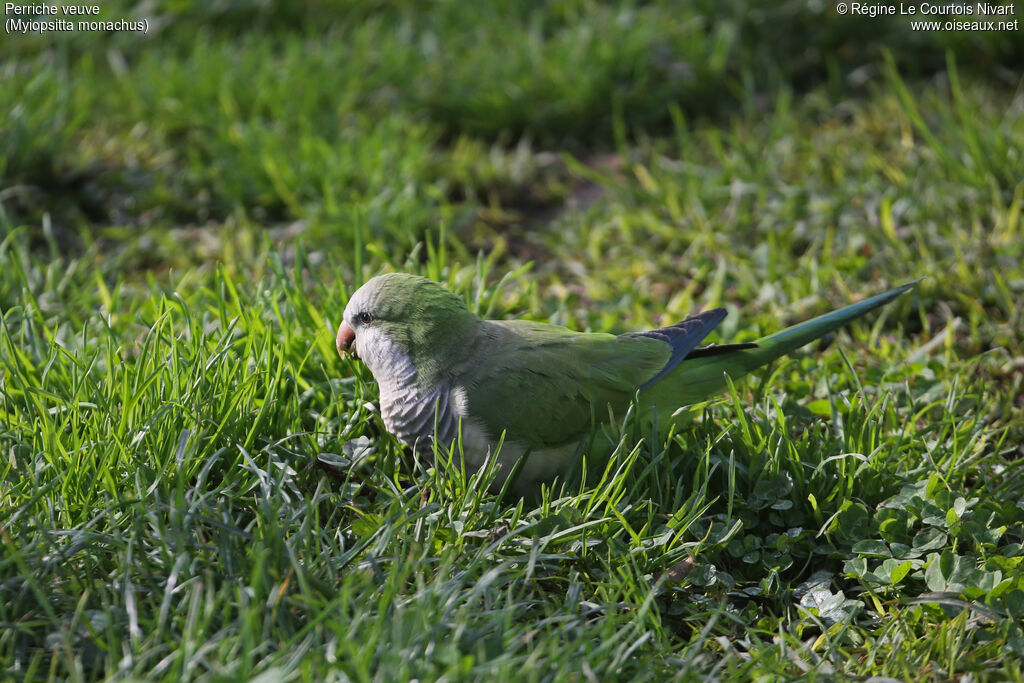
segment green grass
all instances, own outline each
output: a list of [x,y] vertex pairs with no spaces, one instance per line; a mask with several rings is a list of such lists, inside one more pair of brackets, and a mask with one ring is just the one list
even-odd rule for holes
[[[0,669],[9,680],[406,680],[849,679],[1020,680],[1024,641],[1024,316],[1024,117],[1020,41],[1000,33],[911,35],[899,21],[845,19],[784,1],[756,10],[740,4],[554,2],[522,11],[441,1],[426,3],[314,3],[301,7],[228,2],[157,4],[162,23],[152,37],[77,35],[4,39],[0,99],[0,607]],[[807,348],[689,412],[690,419],[664,440],[639,432],[630,421],[605,427],[617,449],[603,471],[557,483],[530,502],[500,499],[487,489],[492,472],[464,473],[457,453],[416,459],[383,430],[370,373],[335,352],[333,334],[350,292],[378,270],[413,270],[448,284],[481,313],[618,332],[671,322],[698,308],[725,305],[731,312],[714,341],[749,340],[908,280],[926,278],[914,291],[841,333],[828,348]],[[105,3],[112,17],[135,7]]]

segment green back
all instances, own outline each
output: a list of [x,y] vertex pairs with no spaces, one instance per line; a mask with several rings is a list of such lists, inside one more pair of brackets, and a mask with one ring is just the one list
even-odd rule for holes
[[593,427],[593,419],[607,418],[609,405],[615,411],[625,410],[639,386],[663,367],[671,355],[671,346],[655,339],[594,333],[579,334],[551,325],[522,321],[485,322],[485,343],[494,344],[493,353],[486,354],[492,361],[474,371],[474,382],[466,389],[471,414],[483,421],[495,438],[507,429],[507,438],[535,449],[560,445],[577,440]]

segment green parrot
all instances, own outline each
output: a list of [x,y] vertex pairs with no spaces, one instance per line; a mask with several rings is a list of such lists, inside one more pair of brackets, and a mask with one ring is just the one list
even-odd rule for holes
[[917,284],[910,283],[747,344],[697,346],[727,315],[722,307],[692,315],[673,325],[648,331],[621,334],[579,333],[555,325],[519,320],[497,321],[480,319],[459,297],[431,280],[410,274],[396,273],[375,276],[352,295],[337,333],[337,349],[365,362],[379,386],[380,410],[386,428],[403,443],[429,453],[434,442],[449,448],[459,436],[467,468],[476,470],[497,450],[499,485],[526,455],[512,490],[523,495],[568,469],[580,441],[595,427],[595,416],[622,415],[635,399],[639,414],[670,416],[680,407],[707,399],[727,387],[727,377],[735,380],[894,299]]

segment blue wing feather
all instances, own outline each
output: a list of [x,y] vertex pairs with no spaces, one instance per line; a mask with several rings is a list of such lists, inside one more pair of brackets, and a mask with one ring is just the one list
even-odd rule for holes
[[629,333],[628,336],[653,338],[668,343],[672,348],[672,353],[665,365],[658,373],[640,385],[639,390],[644,391],[664,377],[682,362],[713,329],[722,322],[727,315],[726,308],[718,308],[693,315],[674,325],[638,333]]

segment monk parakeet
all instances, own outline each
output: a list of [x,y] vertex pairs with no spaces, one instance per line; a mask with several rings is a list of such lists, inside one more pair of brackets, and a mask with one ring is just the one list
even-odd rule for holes
[[826,334],[899,296],[917,284],[913,282],[750,343],[697,347],[726,316],[726,309],[718,308],[695,314],[676,324],[654,330],[621,334],[579,333],[555,325],[519,320],[497,321],[480,319],[459,297],[431,280],[410,274],[395,273],[376,276],[352,294],[336,337],[338,353],[350,353],[367,364],[379,386],[381,414],[386,428],[403,443],[428,451],[435,439],[448,448],[461,432],[461,444],[467,467],[478,469],[498,446],[499,480],[503,480],[522,456],[527,455],[513,490],[527,492],[539,481],[550,480],[569,466],[581,439],[610,411],[621,415],[635,398],[640,414],[654,412],[667,418],[682,406],[705,400],[727,387],[726,375],[734,380]]

